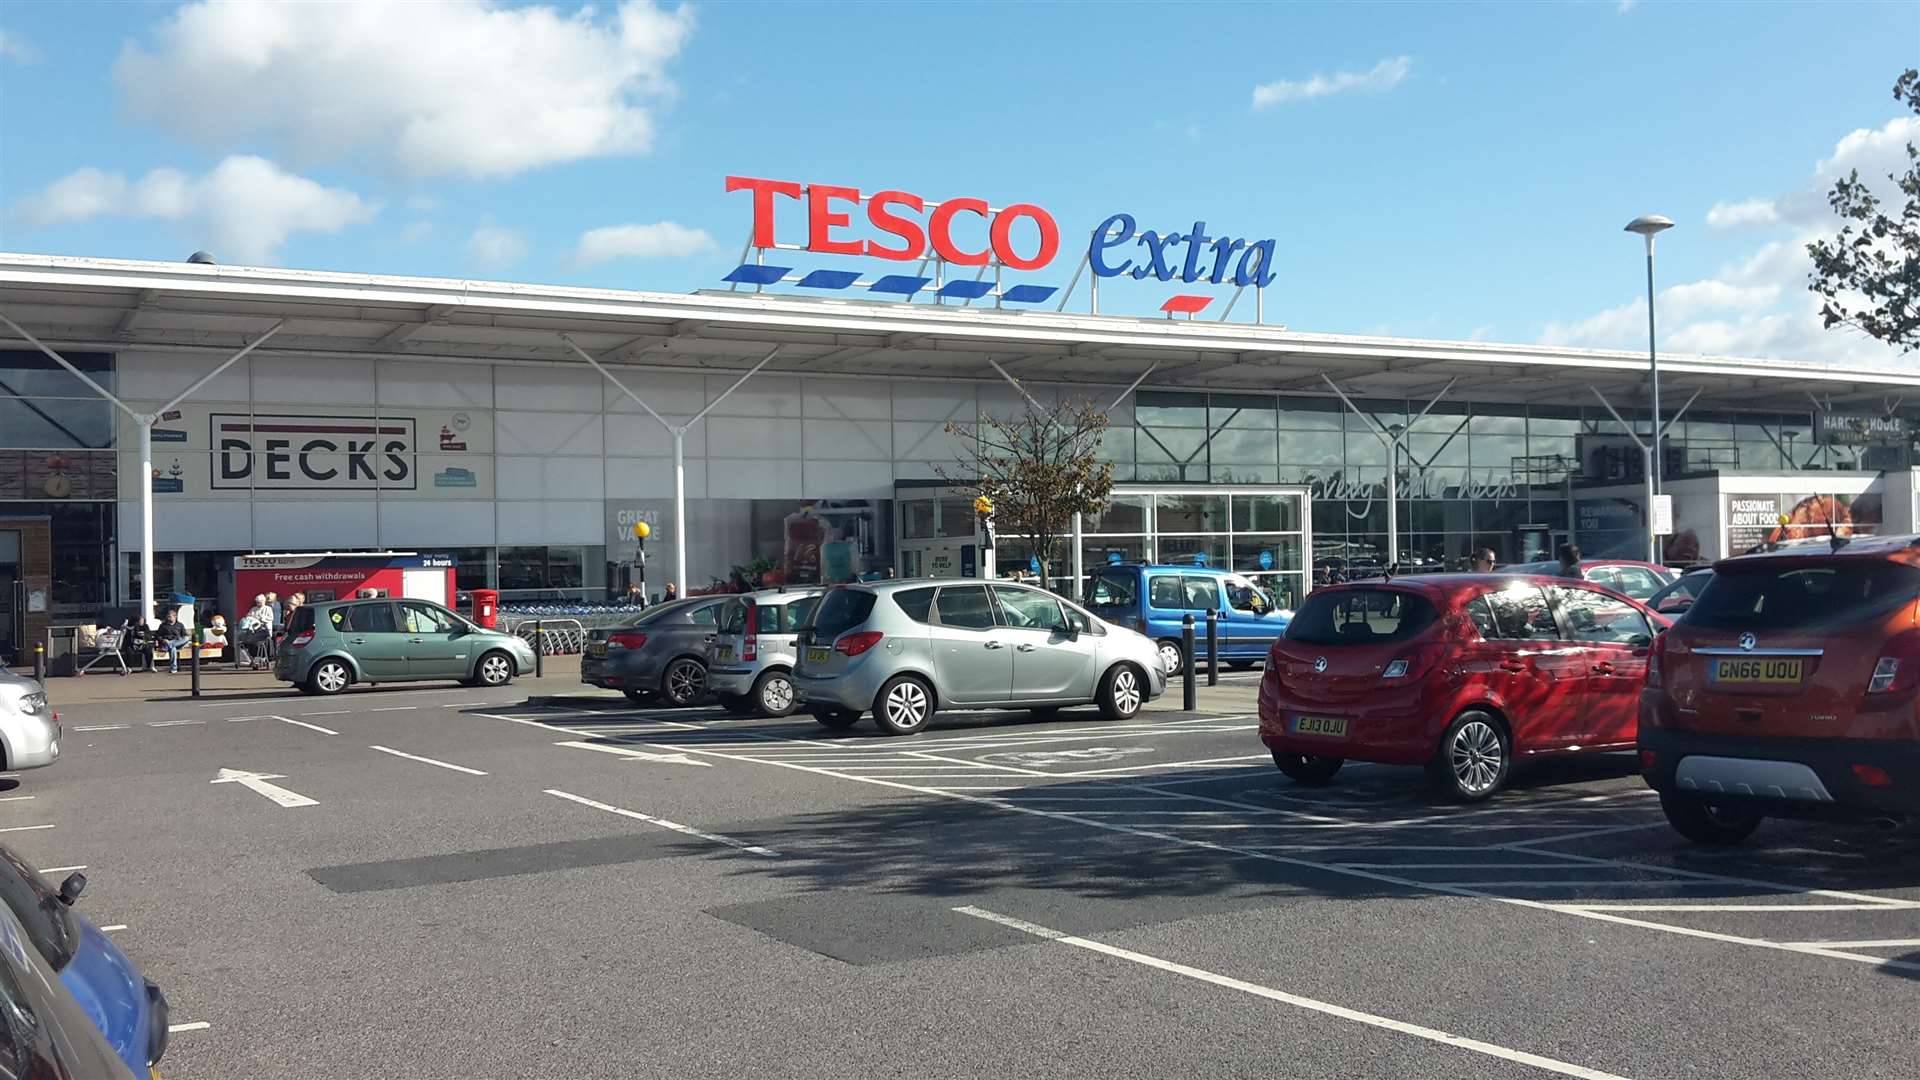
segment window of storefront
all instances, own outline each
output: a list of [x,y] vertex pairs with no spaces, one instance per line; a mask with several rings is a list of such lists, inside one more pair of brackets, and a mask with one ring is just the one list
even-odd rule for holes
[[498,587],[506,600],[562,599],[588,599],[605,591],[604,547],[557,546],[553,547],[504,547],[497,550]]

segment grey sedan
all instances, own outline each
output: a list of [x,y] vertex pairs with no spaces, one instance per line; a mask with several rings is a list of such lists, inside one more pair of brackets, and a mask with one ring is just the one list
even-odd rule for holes
[[60,755],[60,726],[41,684],[36,680],[17,676],[0,666],[0,754],[4,755],[0,768],[15,770],[51,765]]
[[1167,687],[1154,642],[1141,634],[1103,622],[1076,605],[1048,593],[1018,585],[922,580],[843,586],[828,592],[815,610],[812,628],[803,631],[792,683],[802,707],[828,728],[846,728],[870,711],[882,732],[901,735],[918,732],[939,709],[1030,709],[1046,715],[1066,706],[1096,704],[1107,719],[1128,719]]
[[658,698],[678,707],[694,704],[708,693],[707,649],[717,629],[717,619],[722,610],[737,598],[730,596],[687,598],[650,609],[628,626],[589,631],[581,666],[581,682],[604,688],[622,690],[631,701],[642,702]]

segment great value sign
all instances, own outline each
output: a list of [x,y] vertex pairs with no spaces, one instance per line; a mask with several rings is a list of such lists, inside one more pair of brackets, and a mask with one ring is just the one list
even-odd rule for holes
[[214,413],[210,415],[210,441],[216,452],[211,486],[215,489],[347,490],[404,489],[416,488],[414,422],[412,418]]
[[[806,222],[805,251],[828,255],[850,255],[900,262],[916,262],[931,256],[958,267],[986,266],[991,260],[1017,271],[1039,271],[1053,264],[1062,249],[1061,229],[1053,215],[1034,203],[1017,203],[997,209],[978,197],[955,197],[934,202],[907,191],[891,189],[862,194],[858,187],[729,176],[725,190],[751,193],[752,247],[764,249],[776,246],[776,217],[783,199],[797,202]],[[1119,211],[1106,217],[1092,232],[1084,255],[1095,276],[1265,287],[1274,280],[1275,240],[1210,235],[1206,221],[1194,221],[1189,229],[1145,230],[1133,215]],[[846,272],[824,271],[800,280],[801,285],[840,289],[853,282]],[[986,225],[985,246],[965,247],[955,235],[955,224]],[[851,235],[853,213],[864,205],[867,225],[880,237],[864,239]],[[1015,229],[1025,222],[1035,237],[1025,248],[1016,242]],[[756,284],[751,267],[744,266],[728,279]],[[1055,291],[1047,288],[1028,298],[1037,300]]]

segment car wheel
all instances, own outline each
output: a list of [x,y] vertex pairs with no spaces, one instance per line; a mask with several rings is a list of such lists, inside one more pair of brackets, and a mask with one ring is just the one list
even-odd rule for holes
[[822,726],[830,730],[847,730],[859,721],[861,715],[850,710],[828,709],[820,709],[813,712],[814,719]]
[[725,711],[734,716],[747,716],[752,715],[757,711],[752,697],[747,695],[717,694],[715,698]]
[[768,717],[778,718],[790,715],[795,709],[795,696],[791,678],[785,671],[767,671],[757,679],[751,694],[751,700],[755,702],[759,712]]
[[484,654],[477,665],[477,684],[484,687],[496,687],[505,685],[512,680],[514,673],[514,664],[512,658],[504,652],[495,651]]
[[668,665],[662,677],[662,695],[671,705],[683,707],[691,705],[700,699],[706,692],[706,669],[697,661],[685,658],[675,660]]
[[873,710],[875,721],[883,733],[893,735],[910,735],[924,728],[934,712],[934,699],[927,685],[915,676],[897,675],[887,681],[876,696]]
[[1511,766],[1510,741],[1501,723],[1487,712],[1469,711],[1456,718],[1442,737],[1439,750],[1428,766],[1429,776],[1440,792],[1459,801],[1472,802],[1487,799],[1504,784]]
[[629,701],[636,704],[643,704],[652,700],[655,696],[653,692],[633,689],[626,689],[621,691]]
[[1161,663],[1164,671],[1169,677],[1179,674],[1182,668],[1183,654],[1182,646],[1178,641],[1164,640],[1158,643],[1158,650]]
[[351,671],[342,661],[335,659],[325,659],[314,665],[310,671],[307,682],[310,692],[321,695],[333,695],[341,692],[351,683]]
[[1678,793],[1662,793],[1660,797],[1661,806],[1670,824],[1680,835],[1693,842],[1706,845],[1725,846],[1739,843],[1751,835],[1762,821],[1763,815],[1754,812],[1712,803],[1697,796]]
[[1275,750],[1273,756],[1276,766],[1288,778],[1303,786],[1321,786],[1329,783],[1344,764],[1344,759],[1314,755],[1293,754]]
[[1122,663],[1110,668],[1103,677],[1098,690],[1098,704],[1104,719],[1111,720],[1129,720],[1138,713],[1145,700],[1144,676],[1133,665]]

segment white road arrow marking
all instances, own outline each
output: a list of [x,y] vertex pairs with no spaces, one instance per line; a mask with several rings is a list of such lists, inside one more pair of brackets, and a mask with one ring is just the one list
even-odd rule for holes
[[209,783],[237,783],[273,801],[284,808],[318,805],[316,800],[267,782],[268,780],[284,778],[282,774],[263,774],[221,767],[217,778]]
[[710,762],[693,758],[683,753],[654,753],[609,745],[578,741],[565,741],[557,744],[566,747],[596,751],[622,756],[630,759],[708,767],[712,767]]

